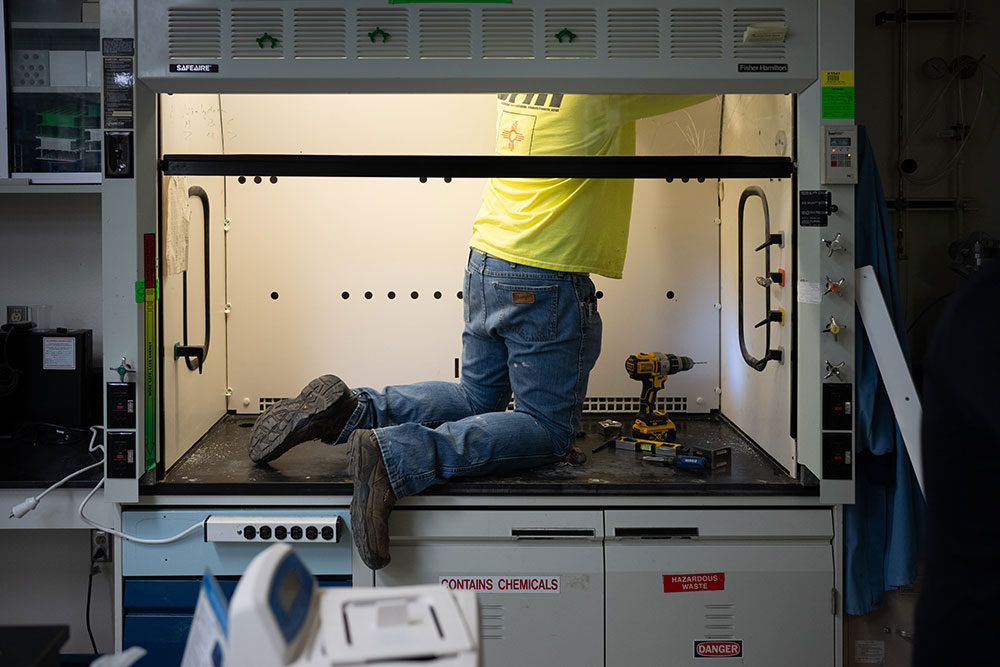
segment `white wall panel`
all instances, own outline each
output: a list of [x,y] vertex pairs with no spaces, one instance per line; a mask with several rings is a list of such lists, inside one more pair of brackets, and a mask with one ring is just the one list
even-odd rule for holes
[[48,326],[92,329],[94,333],[93,348],[95,366],[100,366],[102,359],[103,329],[101,315],[101,248],[100,233],[101,205],[100,198],[91,194],[53,194],[1,194],[0,205],[0,318],[6,323],[6,305],[36,305],[51,306]]
[[[210,220],[205,220],[201,203],[196,196],[189,199],[191,215],[186,231],[189,242],[187,267],[188,297],[188,342],[191,346],[204,344],[205,305],[204,278],[204,225],[209,224],[211,333],[208,354],[201,373],[189,369],[183,358],[173,359],[174,344],[183,341],[183,274],[170,272],[163,259],[169,239],[161,227],[161,304],[163,319],[163,392],[164,464],[168,469],[226,412],[227,362],[225,308],[226,303],[225,202],[224,178],[220,177],[187,177],[180,182],[183,190],[197,186],[205,191],[209,199]],[[161,131],[163,153],[222,153],[222,140],[219,95],[163,95],[160,101],[162,118]],[[163,181],[164,216],[173,213],[166,203],[170,178]]]
[[[790,436],[790,418],[792,366],[788,359],[792,344],[791,317],[794,288],[790,281],[793,249],[790,244],[792,195],[789,179],[772,181],[730,180],[724,182],[725,196],[722,203],[721,283],[722,289],[721,362],[722,397],[721,406],[723,414],[782,465],[791,470],[795,461],[795,442]],[[743,324],[749,354],[758,359],[765,355],[765,329],[753,327],[765,317],[764,290],[771,290],[771,309],[784,308],[786,315],[785,325],[771,323],[771,349],[784,349],[784,363],[770,361],[760,373],[748,366],[741,355],[738,339],[738,270],[737,213],[740,196],[744,189],[752,184],[761,187],[767,196],[772,234],[780,231],[785,233],[785,247],[771,246],[771,270],[784,269],[788,277],[785,288],[775,284],[765,288],[757,284],[755,278],[764,274],[764,251],[753,252],[763,241],[763,210],[759,198],[751,197],[746,203],[744,226],[744,286],[745,320]]]
[[[61,652],[69,654],[92,654],[87,622],[87,592],[90,567],[90,530],[3,530],[4,549],[0,549],[0,588],[3,592],[3,602],[0,606],[0,623],[6,626],[53,625],[67,625],[70,632],[68,640],[61,648]],[[114,652],[114,600],[113,565],[109,563],[99,565],[100,571],[93,577],[89,616],[91,628],[99,653]],[[13,664],[8,653],[2,664]]]
[[[621,281],[595,277],[595,284],[604,294],[598,305],[604,324],[603,350],[591,377],[588,393],[591,403],[604,397],[638,401],[642,384],[628,377],[623,364],[631,353],[655,351],[686,356],[708,363],[670,377],[657,396],[668,410],[705,412],[718,407],[719,345],[718,277],[719,273],[719,241],[717,181],[666,184],[653,180],[637,181],[624,277]],[[624,411],[633,411],[639,406],[627,403]]]
[[[421,183],[415,179],[277,179],[248,174],[245,180],[228,179],[228,255],[231,409],[257,413],[263,400],[292,396],[315,375],[333,372],[352,385],[376,386],[432,379],[455,380],[455,359],[461,355],[461,287],[467,246],[484,181],[461,179]],[[594,279],[604,296],[599,305],[605,324],[604,350],[590,381],[589,397],[637,399],[641,386],[624,374],[624,359],[635,351],[661,351],[687,355],[708,363],[670,380],[661,396],[684,397],[689,410],[706,411],[719,406],[715,388],[718,384],[718,207],[716,183],[641,181],[637,183],[625,280]],[[493,151],[494,96],[352,96],[223,96],[226,153],[488,154]],[[719,102],[714,100],[697,107],[640,123],[640,154],[698,154],[718,151]],[[290,115],[324,122],[295,123]]]
[[[785,468],[793,470],[796,459],[795,441],[790,436],[791,395],[793,371],[789,356],[793,343],[791,321],[795,287],[792,283],[792,191],[790,178],[773,180],[728,180],[723,182],[721,264],[722,317],[721,336],[722,412]],[[722,149],[725,154],[790,155],[792,100],[791,96],[761,95],[727,95],[725,99]],[[754,251],[764,240],[763,208],[759,198],[753,196],[746,202],[744,228],[744,282],[745,320],[743,324],[749,354],[759,359],[765,354],[765,327],[753,328],[765,315],[765,290],[770,290],[772,310],[785,309],[785,324],[771,323],[771,349],[783,348],[784,363],[772,361],[759,373],[743,361],[738,342],[738,272],[737,215],[741,193],[750,185],[761,186],[767,198],[771,233],[784,232],[784,247],[772,246],[766,251]],[[786,286],[760,287],[754,278],[764,275],[764,252],[770,253],[772,272],[782,268],[786,274]]]
[[[662,409],[703,413],[718,408],[719,349],[718,284],[719,267],[718,182],[690,183],[638,180],[635,185],[629,241],[623,280],[595,277],[595,283],[605,296],[598,304],[604,323],[603,351],[590,378],[588,409],[598,409],[612,403],[606,399],[638,400],[642,384],[629,378],[624,370],[624,361],[631,353],[656,351],[688,356],[705,364],[671,377],[657,396]],[[690,108],[640,121],[637,125],[637,155],[713,155],[718,154],[721,100],[717,98]],[[637,410],[637,404],[613,402],[615,406],[625,405],[624,411]]]

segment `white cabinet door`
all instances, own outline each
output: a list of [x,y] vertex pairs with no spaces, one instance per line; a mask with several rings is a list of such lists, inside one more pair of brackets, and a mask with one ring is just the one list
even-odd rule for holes
[[833,666],[835,651],[835,617],[831,606],[834,583],[831,513],[826,510],[671,510],[663,511],[608,511],[606,551],[606,665],[684,665]]
[[604,667],[603,604],[604,589],[603,520],[602,511],[444,511],[399,509],[392,514],[390,526],[392,560],[389,566],[376,572],[376,587],[436,583],[455,588],[477,589],[480,608],[483,663],[487,667],[546,663],[552,660],[565,665]]

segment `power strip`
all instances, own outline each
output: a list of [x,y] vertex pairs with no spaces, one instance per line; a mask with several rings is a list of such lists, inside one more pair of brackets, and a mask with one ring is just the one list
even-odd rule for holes
[[340,536],[340,517],[270,516],[209,516],[206,521],[205,530],[205,542],[264,542],[309,543],[338,543]]

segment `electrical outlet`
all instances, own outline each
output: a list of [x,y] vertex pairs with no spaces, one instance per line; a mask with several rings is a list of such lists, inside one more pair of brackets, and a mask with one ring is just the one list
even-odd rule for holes
[[14,305],[7,305],[7,323],[14,324],[31,321],[31,310],[30,306]]
[[112,542],[109,534],[104,531],[93,529],[91,532],[91,561],[96,563],[99,562],[112,562],[111,554]]

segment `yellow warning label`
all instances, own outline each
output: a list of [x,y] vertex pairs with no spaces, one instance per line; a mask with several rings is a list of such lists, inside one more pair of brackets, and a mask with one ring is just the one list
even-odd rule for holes
[[821,72],[821,86],[833,86],[837,87],[844,86],[854,86],[854,70],[825,70]]

